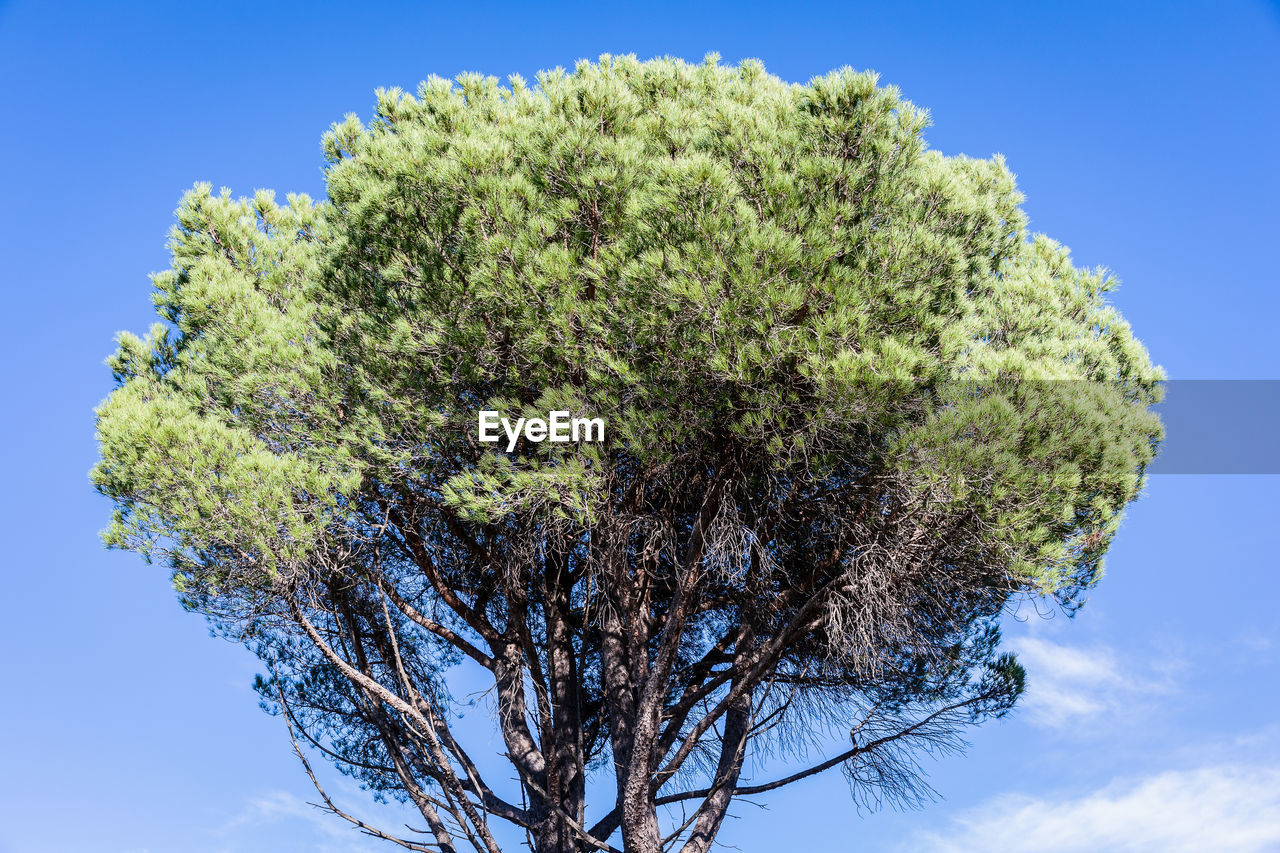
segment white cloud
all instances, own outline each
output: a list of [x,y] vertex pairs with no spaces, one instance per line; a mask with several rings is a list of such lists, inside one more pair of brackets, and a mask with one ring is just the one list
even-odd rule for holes
[[321,810],[291,793],[277,790],[249,798],[242,811],[221,827],[217,834],[232,842],[227,850],[239,849],[235,842],[242,838],[252,838],[264,827],[290,826],[302,829],[318,853],[367,853],[374,849],[363,836],[344,820]]
[[1185,771],[1169,771],[1135,781],[1115,782],[1100,790],[1074,799],[1035,798],[1019,795],[1003,795],[953,820],[946,833],[922,835],[910,849],[928,853],[1086,853],[1263,853],[1280,849],[1280,767],[1225,765]]
[[1112,715],[1126,709],[1132,709],[1141,697],[1168,692],[1170,688],[1167,676],[1161,679],[1133,675],[1121,667],[1113,651],[1105,647],[1096,647],[1088,650],[1068,647],[1037,637],[1024,637],[1013,642],[1012,646],[1028,672],[1028,692],[1022,704],[1032,722],[1055,728],[1063,728],[1106,713]]
[[1273,650],[1275,644],[1271,636],[1255,627],[1250,627],[1240,632],[1236,638],[1237,644],[1255,655],[1265,657]]

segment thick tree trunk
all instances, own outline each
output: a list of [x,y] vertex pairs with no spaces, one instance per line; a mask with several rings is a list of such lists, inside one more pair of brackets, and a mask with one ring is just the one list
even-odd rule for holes
[[585,819],[585,775],[579,675],[572,631],[568,621],[570,609],[569,590],[572,581],[564,564],[560,563],[548,577],[548,593],[544,611],[547,636],[546,663],[547,697],[551,706],[539,737],[546,757],[546,795],[553,805],[546,808],[547,814],[534,833],[536,853],[577,853],[585,848],[580,835],[569,820],[581,828]]
[[719,760],[712,788],[704,803],[702,811],[680,853],[708,853],[728,811],[741,772],[751,721],[751,697],[749,692],[743,694],[726,713]]

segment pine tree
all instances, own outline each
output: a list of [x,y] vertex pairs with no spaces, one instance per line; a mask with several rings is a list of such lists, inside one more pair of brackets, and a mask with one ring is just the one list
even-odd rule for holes
[[[789,86],[749,61],[736,67],[607,57],[504,86],[485,76],[427,80],[415,95],[381,90],[370,126],[350,116],[325,135],[327,200],[230,197],[200,184],[183,198],[171,238],[172,269],[152,277],[161,320],[144,339],[124,333],[110,362],[118,387],[97,411],[101,456],[92,480],[117,506],[105,541],[166,562],[185,604],[261,655],[263,703],[284,717],[301,757],[314,750],[376,791],[413,804],[433,840],[398,839],[408,849],[497,851],[491,820],[523,827],[534,850],[708,851],[733,801],[839,766],[859,800],[914,802],[926,794],[917,754],[959,747],[962,727],[1009,712],[1025,686],[1022,667],[1000,647],[998,615],[1014,597],[1047,596],[1072,609],[1096,580],[1124,506],[1136,497],[1161,431],[1151,412],[1161,376],[1104,295],[1113,280],[1073,266],[1065,248],[1027,231],[1014,178],[1002,161],[943,156],[924,145],[927,115],[870,75],[844,70]],[[520,785],[491,787],[456,734],[449,672],[466,661],[492,677],[495,724]],[[558,410],[606,421],[603,442],[482,444],[476,434],[481,409],[533,418]],[[781,777],[743,775],[781,752],[808,763]],[[587,809],[588,776],[617,793]],[[832,753],[824,732],[849,733],[849,745]]]

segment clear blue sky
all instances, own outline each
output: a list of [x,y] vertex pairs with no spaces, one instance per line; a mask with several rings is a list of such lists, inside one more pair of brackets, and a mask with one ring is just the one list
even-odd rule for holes
[[[211,4],[0,4],[0,287],[0,353],[11,381],[3,421],[3,584],[0,588],[0,851],[351,851],[376,849],[303,805],[311,796],[279,722],[258,711],[250,685],[256,662],[244,649],[209,639],[201,619],[180,610],[162,569],[101,549],[95,536],[110,510],[85,477],[95,457],[90,409],[110,390],[104,359],[117,329],[143,330],[152,320],[146,273],[167,267],[164,239],[178,195],[198,179],[246,193],[261,187],[323,195],[319,134],[348,111],[368,115],[376,86],[412,87],[428,74],[531,72],[604,53],[762,59],[772,73],[797,82],[842,65],[875,69],[934,115],[931,144],[947,153],[1004,154],[1020,179],[1033,225],[1072,247],[1079,262],[1110,266],[1125,283],[1114,299],[1173,378],[1280,378],[1276,339],[1280,113],[1280,9],[1260,2],[1149,4],[845,4],[556,5],[262,3]],[[1021,712],[976,734],[969,754],[926,763],[943,800],[919,813],[857,814],[838,775],[769,798],[769,810],[742,805],[722,840],[750,851],[1280,850],[1280,637],[1276,548],[1280,477],[1160,475],[1130,514],[1093,601],[1075,620],[1031,618],[1009,629],[1030,670],[1030,693]]]

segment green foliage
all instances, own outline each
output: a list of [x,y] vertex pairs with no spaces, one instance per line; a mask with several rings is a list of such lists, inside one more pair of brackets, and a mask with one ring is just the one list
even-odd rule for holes
[[276,206],[271,193],[261,191],[252,202],[214,195],[202,184],[184,197],[170,241],[175,268],[153,277],[157,310],[167,323],[155,325],[145,340],[124,332],[109,363],[120,387],[97,410],[102,459],[91,474],[98,489],[118,499],[114,523],[103,533],[108,545],[135,548],[150,556],[158,547],[181,562],[210,565],[214,584],[223,581],[215,553],[227,553],[242,561],[238,580],[256,586],[282,564],[304,561],[337,495],[358,487],[361,466],[350,450],[369,436],[344,416],[331,379],[337,364],[316,331],[317,308],[309,299],[318,277],[318,248],[328,231],[321,213],[305,196],[290,196],[287,207]]
[[606,456],[588,447],[531,446],[510,459],[495,449],[454,470],[437,471],[438,448],[470,444],[478,407],[545,411],[554,406],[607,417],[611,446],[641,465],[689,472],[724,429],[775,469],[835,470],[855,453],[934,492],[957,512],[978,512],[1019,571],[1048,590],[1090,574],[1123,506],[1135,496],[1159,426],[1147,411],[1159,374],[1103,296],[1111,280],[1073,268],[1065,251],[1043,236],[1028,241],[1013,178],[1001,161],[943,157],[922,142],[926,115],[869,75],[840,71],[798,87],[784,84],[750,61],[737,68],[608,57],[503,89],[493,78],[430,79],[415,95],[383,90],[370,128],[350,117],[327,134],[329,205],[294,196],[278,207],[269,191],[239,202],[199,186],[184,198],[171,241],[174,268],[153,278],[162,325],[143,341],[126,333],[110,363],[122,386],[98,412],[103,455],[93,480],[122,505],[107,541],[143,547],[160,537],[196,551],[229,546],[266,565],[301,560],[337,495],[356,489],[361,477],[424,469],[441,482],[442,498],[480,520],[535,506],[584,518],[604,499],[597,473]]

